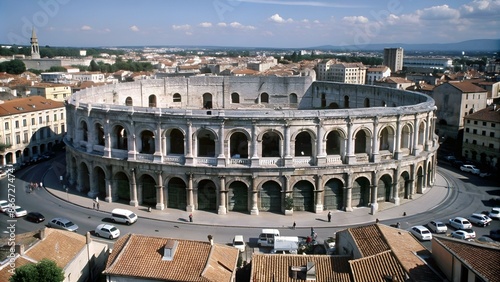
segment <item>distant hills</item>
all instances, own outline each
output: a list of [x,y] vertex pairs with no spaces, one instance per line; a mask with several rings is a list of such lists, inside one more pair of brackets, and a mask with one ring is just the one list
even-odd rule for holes
[[490,52],[500,51],[500,39],[479,39],[475,40],[470,40],[454,43],[436,44],[438,43],[414,44],[397,43],[381,44],[351,45],[341,46],[326,45],[308,48],[308,49],[325,50],[341,50],[352,51],[356,50],[360,51],[365,50],[382,50],[385,48],[391,48],[402,47],[406,51],[471,51]]

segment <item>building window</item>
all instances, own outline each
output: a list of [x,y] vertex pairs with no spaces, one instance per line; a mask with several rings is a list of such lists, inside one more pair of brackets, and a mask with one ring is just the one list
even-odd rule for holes
[[57,121],[57,114],[54,114],[54,121]]
[[46,122],[49,123],[50,119],[49,120],[49,115],[46,115]]
[[16,134],[16,144],[21,144],[21,138],[20,134]]
[[24,144],[28,143],[28,133],[26,130],[23,135],[23,143],[26,143]]
[[65,131],[65,125],[63,124],[61,124],[61,133],[64,133]]
[[491,127],[495,127],[496,125],[497,124],[493,123],[492,122]]
[[483,121],[483,126],[486,126],[487,124],[487,123]]
[[60,115],[60,119],[63,120],[64,118],[64,113],[61,113]]
[[490,143],[489,146],[489,148],[493,149],[494,148],[494,144]]
[[19,122],[17,119],[15,122],[15,127],[16,129],[19,128]]
[[479,123],[476,121],[474,121],[474,124],[477,125]]
[[483,130],[482,132],[482,136],[486,136],[486,131]]
[[468,134],[469,132],[469,128],[467,128],[465,129]]
[[42,116],[39,116],[39,124],[42,124],[43,123]]
[[31,125],[35,125],[35,118],[31,118]]
[[470,120],[467,120],[467,123],[470,124]]
[[8,134],[6,136],[6,145],[11,145],[11,136],[12,135]]
[[181,95],[179,93],[175,93],[173,96],[173,102],[176,103],[180,103],[181,101]]
[[495,133],[494,132],[490,132],[490,136],[489,134],[490,137],[495,137]]
[[474,139],[472,142],[473,145],[476,145],[477,143],[476,139],[475,141]]
[[5,130],[8,130],[9,128],[9,122],[5,122]]
[[473,129],[473,134],[477,134],[477,129]]
[[240,102],[239,95],[238,93],[232,93],[231,96],[231,103],[238,103]]
[[264,92],[264,93],[261,94],[261,103],[269,103],[269,96],[268,94]]
[[26,119],[23,119],[23,127],[26,127],[27,126],[27,122]]

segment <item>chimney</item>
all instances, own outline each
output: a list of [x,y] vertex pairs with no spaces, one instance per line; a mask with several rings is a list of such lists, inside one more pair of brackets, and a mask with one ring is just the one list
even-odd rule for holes
[[174,257],[176,250],[176,249],[178,245],[178,241],[176,240],[168,239],[164,247],[164,253],[162,259],[164,261],[172,261]]
[[91,237],[90,236],[90,232],[87,232],[86,235],[86,243],[87,245],[91,243],[92,241]]
[[19,245],[15,245],[15,253],[16,253],[22,256],[22,254],[23,256],[25,252],[25,248],[23,244],[17,244]]
[[211,235],[209,235],[207,236],[211,246],[213,246],[213,236]]
[[43,228],[39,230],[39,238],[40,240],[44,240],[46,236],[45,231],[46,233],[46,228]]

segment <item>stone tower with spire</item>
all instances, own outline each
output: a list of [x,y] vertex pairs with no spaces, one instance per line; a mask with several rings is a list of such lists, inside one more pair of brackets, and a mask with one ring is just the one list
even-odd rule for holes
[[38,41],[35,31],[34,27],[32,30],[31,42],[30,40],[31,46],[31,59],[40,59],[40,57]]

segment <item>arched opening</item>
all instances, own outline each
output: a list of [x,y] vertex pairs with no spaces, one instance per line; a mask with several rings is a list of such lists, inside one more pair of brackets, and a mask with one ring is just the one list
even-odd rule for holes
[[327,136],[326,145],[326,151],[327,155],[339,155],[341,154],[342,140],[341,136],[338,131],[335,130],[330,132]]
[[13,162],[13,156],[12,152],[10,152],[5,155],[5,160],[6,164],[12,164]]
[[329,104],[329,109],[339,109],[339,105],[337,103],[333,102]]
[[393,152],[394,143],[394,139],[395,135],[394,132],[391,127],[384,127],[380,133],[379,150],[383,150]]
[[314,186],[309,181],[301,180],[294,185],[293,190],[293,196],[294,210],[299,211],[314,211]]
[[296,104],[298,103],[298,99],[297,94],[293,93],[292,92],[289,96],[289,103],[292,104]]
[[398,197],[401,198],[408,199],[410,194],[410,183],[409,179],[410,179],[408,172],[404,171],[400,176],[398,183]]
[[118,200],[126,202],[127,204],[131,201],[130,194],[130,185],[129,180],[127,176],[124,172],[119,172],[115,174],[114,179],[116,194],[118,196]]
[[379,179],[377,186],[377,202],[389,202],[391,198],[392,177],[390,175],[386,174]]
[[410,149],[411,139],[411,130],[409,125],[407,124],[405,124],[402,129],[401,138],[400,136],[401,140],[400,145],[402,149]]
[[208,210],[212,211],[216,210],[216,204],[217,200],[216,187],[214,183],[212,181],[208,180],[202,180],[198,185],[198,191],[197,195],[198,201],[198,210]]
[[324,206],[326,210],[336,209],[337,210],[342,210],[344,206],[343,203],[344,191],[343,187],[343,183],[338,179],[331,179],[325,184],[324,193]]
[[154,133],[148,130],[144,130],[146,131],[142,131],[140,136],[141,140],[141,148],[140,153],[147,154],[153,154],[155,151],[155,142],[154,137],[155,139]]
[[157,100],[156,95],[151,95],[148,97],[149,107],[156,107],[157,103],[156,102]]
[[142,193],[142,205],[148,206],[155,207],[157,203],[156,194],[156,182],[152,176],[148,175],[143,175],[139,180],[139,184],[141,185]]
[[239,211],[244,212],[248,211],[248,188],[246,184],[240,181],[235,181],[229,185],[228,194],[228,210],[233,211]]
[[368,206],[370,199],[370,182],[367,178],[363,177],[359,177],[354,181],[352,191],[351,205],[355,207],[361,207]]
[[186,186],[185,182],[181,179],[177,177],[174,177],[168,181],[167,186],[168,203],[167,204],[168,208],[186,210],[187,203],[186,190]]
[[345,95],[347,96],[344,96],[344,108],[349,108],[349,96]]
[[240,103],[239,94],[235,92],[231,94],[231,103]]
[[114,127],[113,133],[112,144],[112,148],[123,150],[128,150],[128,141],[127,132],[123,126],[119,125],[118,125]]
[[173,96],[173,102],[176,103],[180,103],[181,101],[181,95],[179,93],[175,93]]
[[312,154],[312,146],[311,137],[309,133],[307,132],[301,132],[296,136],[295,141],[295,156],[311,156]]
[[[417,172],[416,191],[423,191],[424,185],[424,181],[423,168],[420,166],[417,170]],[[410,191],[411,195],[410,196],[416,192],[414,191]]]
[[128,106],[133,106],[133,101],[131,97],[127,97],[125,101],[125,105]]
[[262,185],[262,189],[260,191],[260,210],[264,211],[273,212],[281,212],[281,186],[277,182],[273,181],[267,181]]
[[44,153],[45,151],[45,146],[46,148],[45,144],[41,144],[40,147],[40,154]]
[[102,168],[98,167],[95,167],[94,170],[94,174],[95,180],[94,185],[96,185],[97,186],[98,196],[101,200],[102,199],[106,198],[107,194],[106,189],[106,184],[105,173]]
[[99,145],[104,146],[105,144],[105,139],[103,126],[99,123],[96,123],[95,125],[96,139],[96,144]]
[[370,107],[370,102],[369,98],[365,98],[364,101],[364,107]]
[[203,105],[204,109],[212,109],[213,105],[212,104],[212,94],[208,93],[204,93],[203,96]]
[[260,97],[261,97],[260,102],[263,103],[269,103],[269,95],[265,92],[263,92]]
[[273,132],[267,132],[263,135],[262,142],[262,157],[280,157],[280,137],[277,133]]
[[201,129],[203,130],[200,130],[197,137],[198,145],[198,157],[215,157],[215,135],[210,131],[205,129]]
[[248,140],[246,135],[240,132],[236,132],[231,135],[230,140],[230,154],[231,158],[248,158]]
[[182,132],[180,130],[176,129],[172,129],[170,132],[169,137],[169,147],[168,154],[176,154],[183,155],[184,153],[184,136]]
[[81,121],[80,125],[82,132],[82,140],[84,141],[88,141],[88,130],[87,123],[85,121]]
[[90,175],[89,170],[86,164],[82,162],[80,165],[79,173],[80,179],[80,183],[78,183],[80,186],[80,192],[86,193],[90,191]]
[[361,130],[357,132],[355,136],[355,154],[360,153],[365,153],[369,152],[367,149],[367,135],[365,131],[363,130]]

